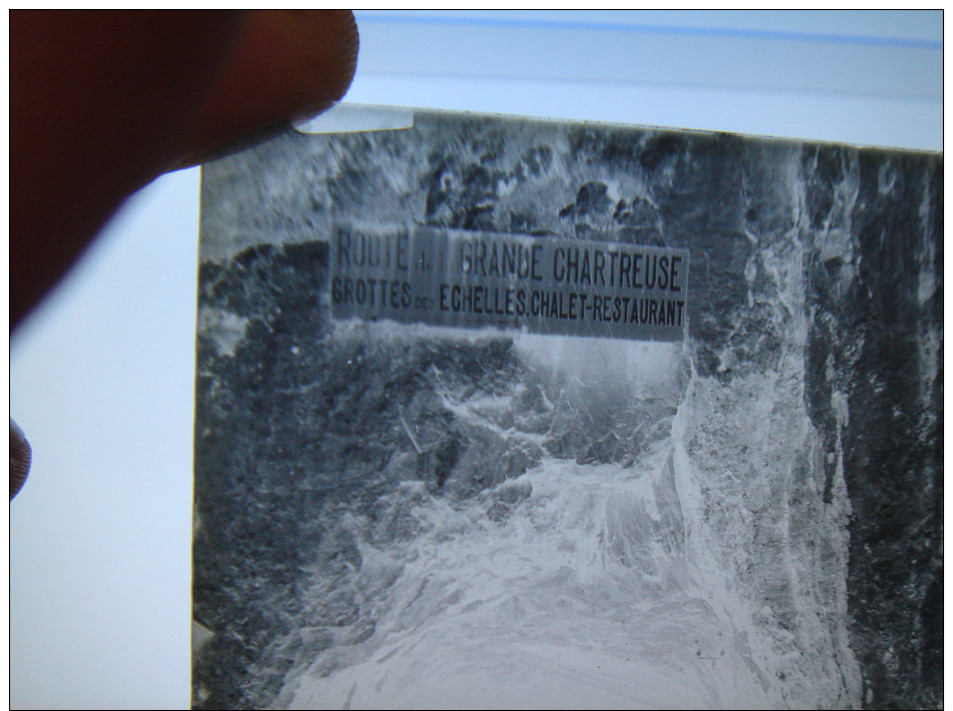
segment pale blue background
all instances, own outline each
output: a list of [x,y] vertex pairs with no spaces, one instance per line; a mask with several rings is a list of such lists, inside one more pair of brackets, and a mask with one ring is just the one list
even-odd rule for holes
[[[11,505],[11,703],[16,708],[188,707],[189,697],[191,463],[199,171],[189,170],[162,178],[133,198],[67,281],[13,338],[11,349],[11,410],[36,450],[33,472],[24,492]],[[359,12],[362,41],[360,64],[348,101],[651,124],[935,150],[942,150],[942,14],[938,12],[482,12]]]

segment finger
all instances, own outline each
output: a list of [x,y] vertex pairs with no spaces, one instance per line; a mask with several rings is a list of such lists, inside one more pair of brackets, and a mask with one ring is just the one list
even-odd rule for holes
[[242,25],[242,14],[215,12],[40,12],[10,13],[10,325],[14,327],[66,271],[124,198],[164,170],[179,147],[178,137],[190,127],[197,108],[223,63],[224,58]]
[[352,13],[348,11],[258,11],[250,15],[222,72],[183,138],[181,154],[190,157],[186,162],[197,162],[202,154],[238,138],[249,135],[283,120],[302,115],[313,115],[342,97],[350,85],[356,69],[359,41],[358,30]]
[[11,418],[10,423],[10,447],[9,451],[10,481],[10,501],[14,498],[25,482],[30,469],[32,452],[29,444],[23,432]]
[[357,30],[351,12],[258,12],[246,18],[232,13],[144,13],[11,13],[11,326],[15,326],[69,268],[95,234],[125,198],[161,172],[181,165],[183,156],[201,154],[218,145],[297,113],[312,113],[341,96],[347,89],[356,67]]

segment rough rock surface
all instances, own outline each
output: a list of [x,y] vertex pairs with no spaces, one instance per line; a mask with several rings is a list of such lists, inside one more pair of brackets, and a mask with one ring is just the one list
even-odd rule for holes
[[[937,707],[942,699],[942,160],[932,155],[706,134],[418,112],[414,129],[330,137],[291,135],[205,168],[196,410],[194,619],[212,633],[194,653],[193,702],[200,709],[304,705],[309,688],[333,683],[371,654],[452,612],[479,626],[474,590],[445,567],[430,569],[397,613],[400,592],[431,551],[533,521],[541,537],[569,537],[574,551],[592,543],[610,584],[619,586],[619,604],[681,605],[672,616],[732,636],[719,647],[696,638],[692,654],[672,667],[715,678],[720,663],[737,679],[730,690],[711,680],[710,706],[750,701],[778,707]],[[411,225],[688,248],[691,255],[687,337],[682,345],[599,345],[580,339],[375,324],[329,320],[327,235],[335,221]],[[585,517],[604,521],[601,531],[539,523],[548,480],[565,465],[612,482]],[[416,618],[407,610],[443,589]],[[345,700],[373,705],[354,685]],[[540,609],[508,620],[548,619]],[[542,626],[523,622],[526,636],[543,635]],[[569,586],[585,582],[577,566]]]

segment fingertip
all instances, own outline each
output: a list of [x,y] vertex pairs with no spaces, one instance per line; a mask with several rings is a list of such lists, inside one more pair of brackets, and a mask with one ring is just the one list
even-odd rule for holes
[[23,486],[27,478],[31,466],[32,450],[21,428],[10,418],[10,447],[9,451],[10,469],[10,501],[14,498]]
[[261,130],[276,123],[305,114],[316,114],[332,105],[346,94],[355,74],[360,41],[356,22],[351,11],[259,11],[249,16],[230,57],[186,135],[180,155],[187,156],[201,155],[216,147]]

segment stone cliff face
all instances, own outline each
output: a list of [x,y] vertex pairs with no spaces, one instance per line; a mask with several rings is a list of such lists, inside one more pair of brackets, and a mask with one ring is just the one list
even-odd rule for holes
[[806,270],[814,314],[807,351],[808,401],[813,419],[822,425],[828,451],[839,453],[852,506],[850,564],[848,583],[851,642],[864,671],[869,708],[917,708],[942,706],[942,225],[942,163],[919,155],[891,156],[846,150],[805,152],[807,196],[812,222],[835,238],[827,241],[815,240]]
[[[208,167],[203,191],[203,262],[200,281],[196,438],[195,618],[214,634],[194,656],[194,704],[204,708],[293,704],[306,679],[330,680],[355,659],[340,650],[378,649],[411,623],[391,623],[394,591],[412,579],[413,541],[474,538],[536,510],[539,483],[567,462],[623,477],[650,477],[654,486],[621,494],[586,516],[606,516],[600,554],[631,600],[691,600],[703,622],[732,627],[739,686],[710,703],[755,699],[772,706],[924,707],[942,702],[942,162],[935,156],[713,135],[420,113],[411,130],[325,137],[290,136]],[[592,344],[593,339],[535,336],[330,321],[327,236],[335,223],[407,225],[687,248],[691,257],[687,338],[682,345]],[[428,516],[441,505],[474,513],[467,526],[437,535]],[[464,603],[466,586],[432,609],[428,619]],[[370,583],[368,569],[382,550],[394,564]],[[704,592],[718,579],[732,599],[719,603]]]

